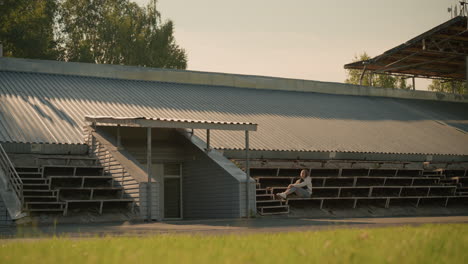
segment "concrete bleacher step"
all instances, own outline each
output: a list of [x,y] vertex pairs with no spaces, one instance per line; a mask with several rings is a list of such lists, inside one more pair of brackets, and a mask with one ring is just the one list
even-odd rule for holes
[[42,178],[42,173],[38,172],[18,172],[19,177],[23,179],[24,178],[35,178],[42,179],[43,177]]
[[45,183],[23,183],[23,188],[29,190],[49,190],[49,185]]
[[289,206],[287,205],[281,205],[279,206],[265,206],[257,207],[257,209],[260,215],[276,215],[289,214]]
[[63,202],[59,202],[53,201],[55,202],[26,202],[25,204],[26,210],[37,209],[62,209],[62,211],[65,207],[65,203]]
[[264,188],[263,189],[259,188],[258,189],[257,187],[256,192],[257,195],[262,194],[268,194],[268,189]]
[[19,167],[15,167],[15,171],[16,170],[18,174],[23,174],[32,173],[30,174],[37,173],[41,173],[41,171],[40,167],[36,166],[21,166]]
[[24,196],[24,201],[27,202],[51,202],[56,201],[59,199],[55,196],[46,196],[34,195],[30,195],[28,196]]
[[256,201],[271,200],[275,197],[274,196],[273,194],[257,194],[256,197]]
[[44,178],[21,178],[21,179],[24,185],[25,184],[48,184],[48,180]]
[[58,191],[52,190],[45,190],[27,189],[23,189],[23,195],[26,196],[32,196],[36,195],[39,196],[55,196],[57,192]]
[[257,201],[257,207],[272,206],[280,206],[285,205],[285,201],[281,200],[265,200],[261,201]]

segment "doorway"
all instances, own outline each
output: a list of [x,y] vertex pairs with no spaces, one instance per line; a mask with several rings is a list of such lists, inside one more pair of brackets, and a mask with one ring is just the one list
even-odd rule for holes
[[164,163],[163,166],[162,184],[163,186],[163,219],[183,219],[182,202],[182,163]]

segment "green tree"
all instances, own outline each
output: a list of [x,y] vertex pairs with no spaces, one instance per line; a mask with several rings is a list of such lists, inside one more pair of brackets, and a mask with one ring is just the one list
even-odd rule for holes
[[[388,75],[386,74],[373,74],[366,72],[362,78],[362,85],[367,86],[374,86],[378,87],[391,88],[410,89],[413,87],[407,84],[406,79],[402,77]],[[352,69],[348,69],[347,74],[348,78],[344,81],[347,83],[354,84],[359,84],[362,74],[362,70]],[[365,52],[358,56],[356,54],[352,62],[368,60],[372,58]]]
[[152,67],[185,69],[187,65],[187,56],[185,51],[176,44],[173,34],[175,29],[171,20],[162,21],[160,13],[156,9],[156,0],[145,7],[140,7],[135,3],[128,0],[63,0],[60,6],[59,18],[60,26],[59,36],[62,46],[61,60],[113,64],[135,65]]
[[452,82],[446,81],[436,80],[432,80],[432,83],[428,86],[428,90],[448,93],[452,93],[454,92],[460,94],[468,94],[468,90],[466,86],[466,83],[461,81],[457,81],[453,82],[453,86],[452,87]]
[[28,58],[53,59],[57,58],[58,54],[56,49],[57,43],[54,38],[54,19],[57,9],[57,4],[55,0],[4,0],[0,2],[0,42],[2,42],[4,49],[4,56],[8,56]]

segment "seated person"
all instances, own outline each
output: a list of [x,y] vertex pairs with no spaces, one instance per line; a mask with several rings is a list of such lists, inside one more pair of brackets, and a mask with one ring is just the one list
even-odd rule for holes
[[288,186],[286,191],[281,193],[276,194],[277,196],[278,197],[282,199],[287,199],[288,194],[294,193],[300,198],[308,198],[311,196],[312,192],[312,187],[311,178],[308,174],[308,170],[303,169],[300,173],[300,179],[296,181],[296,183],[295,184],[291,184]]

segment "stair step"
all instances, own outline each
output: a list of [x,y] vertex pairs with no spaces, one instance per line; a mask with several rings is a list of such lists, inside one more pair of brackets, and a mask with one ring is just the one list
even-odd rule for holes
[[32,189],[34,190],[28,189],[23,189],[23,195],[26,196],[36,196],[34,195],[41,196],[54,196],[56,192],[57,191],[51,190],[42,190]]
[[40,171],[40,167],[34,166],[24,166],[20,167],[15,167],[15,170],[19,173],[39,173]]
[[260,194],[268,194],[268,189],[264,188],[257,188],[256,191],[257,195]]
[[46,196],[34,195],[30,195],[28,196],[24,196],[24,200],[27,202],[51,201],[57,201],[57,197],[55,196]]
[[289,206],[287,205],[281,205],[279,206],[266,206],[258,207],[260,215],[272,215],[285,214],[289,214]]
[[65,204],[64,202],[26,202],[25,205],[26,209],[64,209],[62,208],[66,205]]
[[42,178],[42,173],[38,173],[36,172],[32,173],[26,172],[18,172],[19,177],[22,178]]
[[257,207],[272,206],[281,205],[285,205],[283,204],[284,202],[280,200],[261,200],[256,202],[257,203]]
[[26,183],[28,184],[23,184],[23,188],[25,189],[32,190],[49,190],[49,185],[47,184],[34,184]]
[[258,201],[271,200],[274,198],[274,195],[270,194],[257,194],[256,196],[256,200]]
[[33,209],[28,209],[29,212],[62,212],[65,210],[62,208],[37,208]]

